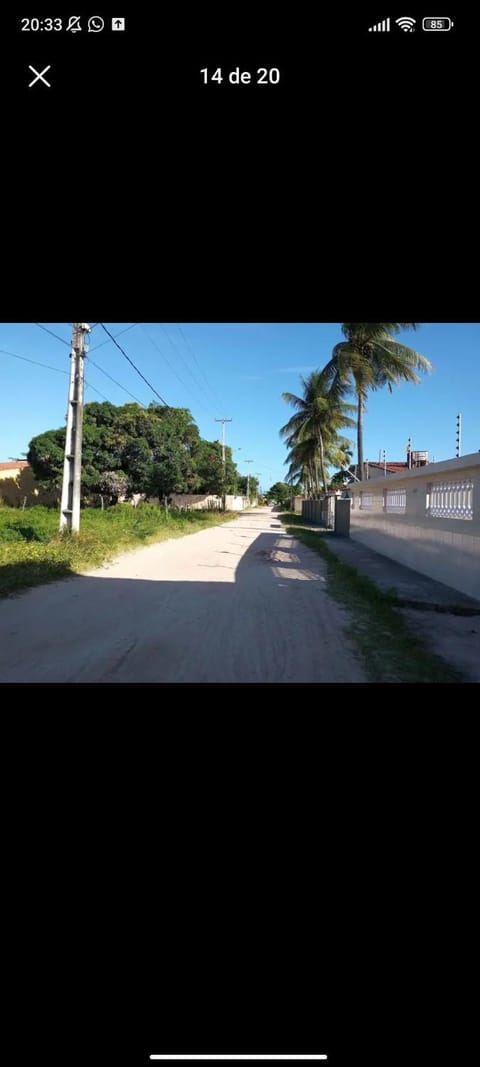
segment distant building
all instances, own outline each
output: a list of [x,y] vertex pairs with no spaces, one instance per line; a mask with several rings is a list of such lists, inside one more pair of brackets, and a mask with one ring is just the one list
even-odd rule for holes
[[0,501],[15,508],[23,505],[30,506],[36,504],[47,506],[56,505],[59,499],[59,492],[49,489],[44,489],[36,483],[32,469],[28,462],[23,460],[16,460],[5,462],[0,462]]
[[[10,472],[14,471],[18,473],[24,469],[30,467],[29,463],[25,460],[15,460],[11,461],[5,462],[0,462],[0,478],[5,477],[9,477],[11,476]],[[8,472],[5,474],[2,472]]]
[[428,465],[429,459],[429,453],[425,451],[412,451],[410,462],[406,461],[386,461],[372,462],[366,461],[364,464],[364,479],[373,480],[387,477],[390,475],[401,474],[403,471]]
[[408,469],[408,462],[390,462],[368,462],[364,463],[364,479],[373,480],[383,478],[389,475],[399,474]]

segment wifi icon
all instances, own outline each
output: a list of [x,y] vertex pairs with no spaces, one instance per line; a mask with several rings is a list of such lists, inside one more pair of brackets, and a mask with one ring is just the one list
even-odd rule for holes
[[416,22],[416,20],[410,17],[402,17],[395,20],[397,25],[405,32],[413,32]]

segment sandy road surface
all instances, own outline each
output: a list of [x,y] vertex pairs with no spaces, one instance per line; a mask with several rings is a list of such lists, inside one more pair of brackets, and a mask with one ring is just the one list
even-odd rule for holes
[[242,515],[227,524],[123,554],[104,567],[67,580],[31,590],[20,596],[0,602],[0,681],[69,682],[364,682],[363,669],[342,632],[349,617],[326,593],[326,564],[314,553],[283,532],[275,512],[266,508]]

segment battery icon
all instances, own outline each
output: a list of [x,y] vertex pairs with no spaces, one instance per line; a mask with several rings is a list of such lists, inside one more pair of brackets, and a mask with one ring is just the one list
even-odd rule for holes
[[422,29],[426,31],[449,31],[453,26],[453,20],[450,18],[424,18],[422,21]]

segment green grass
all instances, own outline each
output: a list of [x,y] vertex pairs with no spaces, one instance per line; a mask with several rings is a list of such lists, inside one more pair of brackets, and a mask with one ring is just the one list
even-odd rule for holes
[[352,622],[346,632],[360,653],[368,680],[375,682],[408,682],[412,683],[453,682],[463,682],[466,678],[432,652],[422,640],[411,632],[395,606],[396,595],[394,590],[386,593],[378,589],[370,579],[362,575],[353,567],[338,559],[328,547],[326,540],[331,535],[305,527],[301,517],[292,513],[284,513],[279,516],[287,531],[325,560],[328,571],[328,592],[351,613]]
[[154,505],[142,504],[135,509],[130,505],[122,504],[105,510],[87,509],[81,511],[81,529],[79,534],[59,533],[59,512],[55,509],[32,507],[24,511],[8,508],[0,508],[0,596],[6,596],[32,586],[65,577],[100,564],[122,551],[155,542],[178,537],[231,520],[236,517],[234,513],[213,511],[171,511],[166,515],[164,509]]

